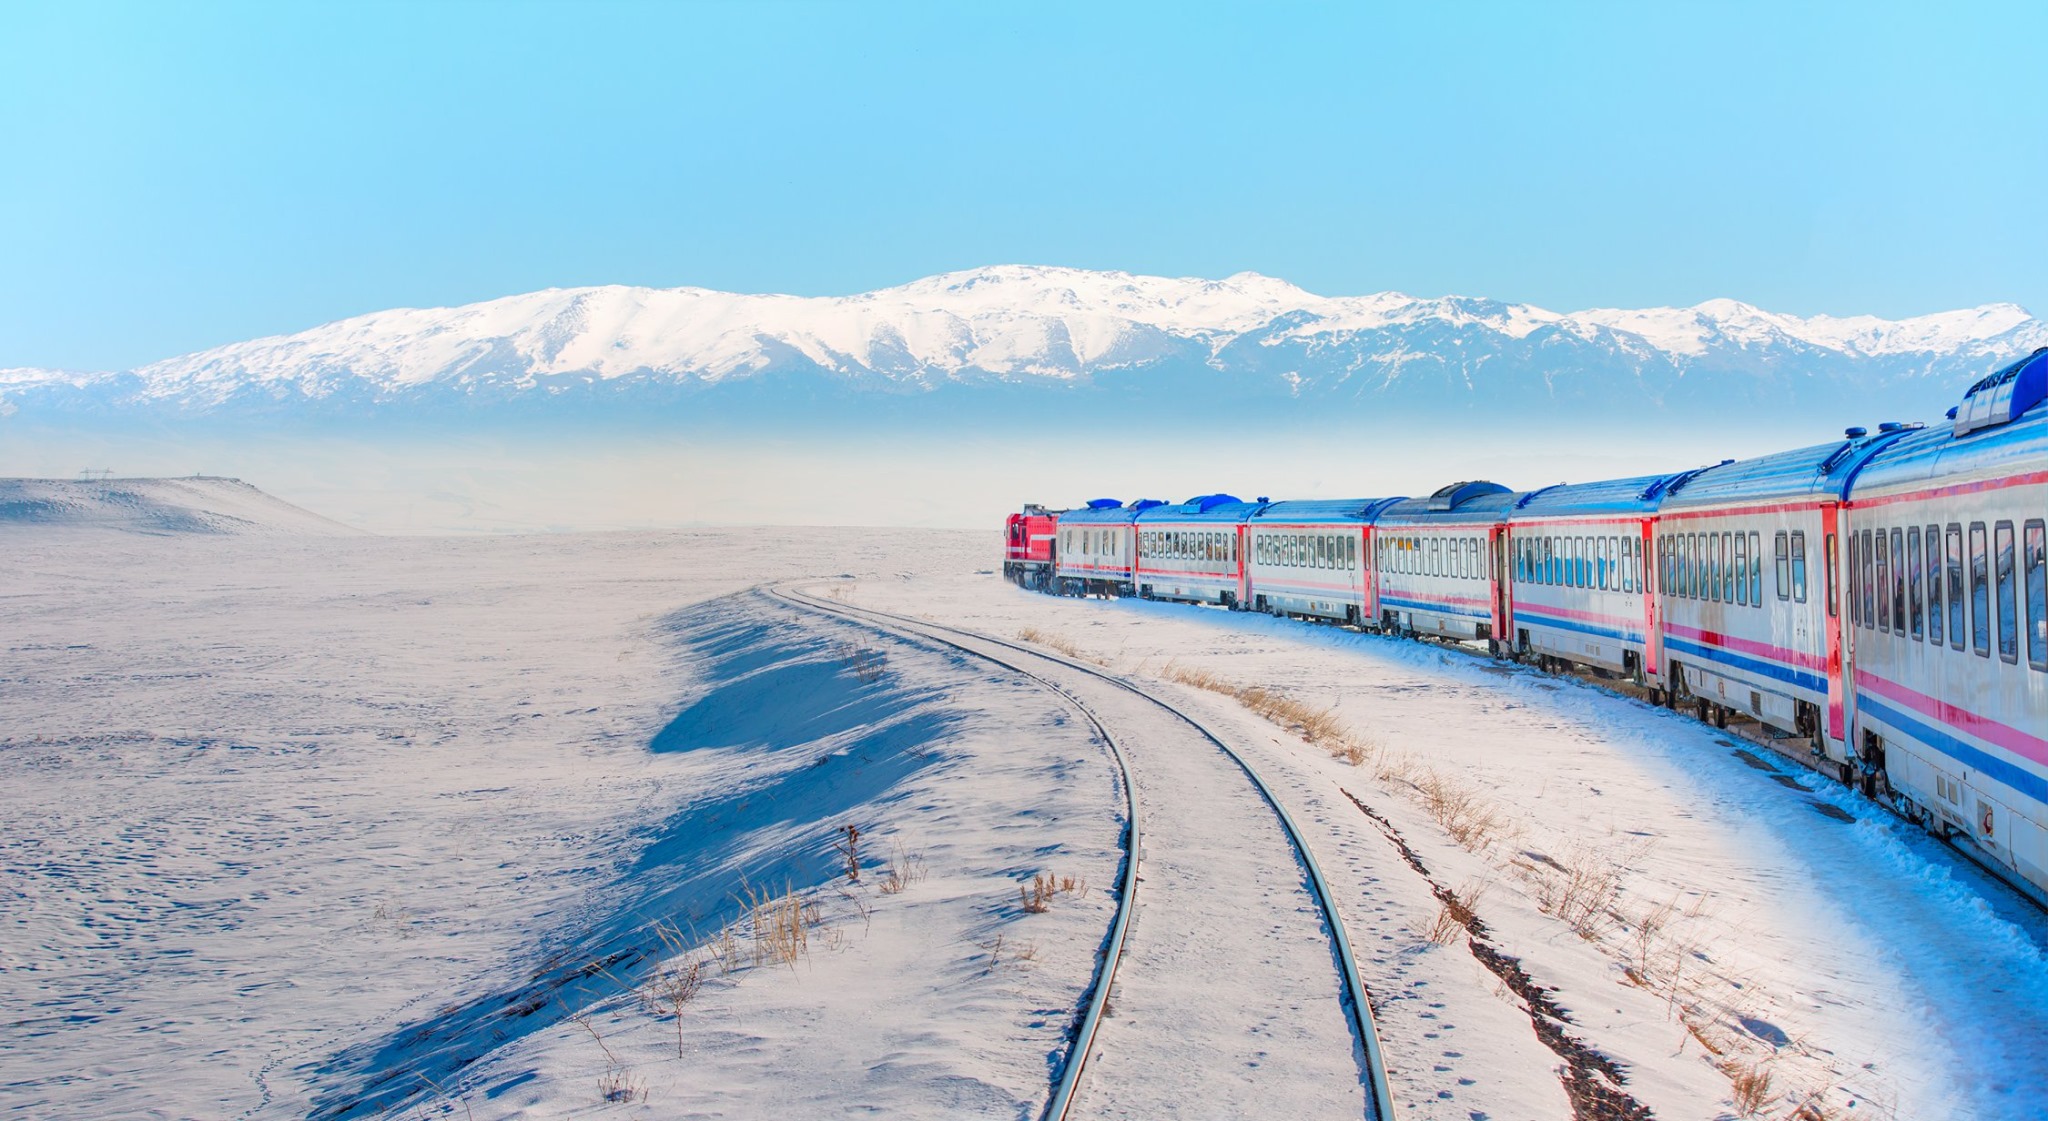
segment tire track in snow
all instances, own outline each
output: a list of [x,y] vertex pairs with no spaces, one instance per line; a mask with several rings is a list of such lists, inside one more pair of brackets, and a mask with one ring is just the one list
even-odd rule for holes
[[[1125,766],[1134,813],[1132,837],[1144,826],[1094,988],[1045,1115],[1156,1116],[1184,1111],[1192,1102],[1217,1115],[1326,1115],[1338,1110],[1392,1121],[1382,1057],[1348,937],[1313,856],[1281,803],[1245,757],[1183,710],[1114,674],[1010,642],[924,620],[842,605],[777,588],[784,600],[895,633],[916,635],[1004,666],[1065,695],[1102,733]],[[1325,1002],[1330,993],[1303,968],[1305,956],[1336,961],[1341,1018]],[[1350,1046],[1349,1076],[1338,1080],[1330,1060],[1337,1030]],[[1073,1091],[1090,1064],[1096,1075],[1085,1095]],[[1136,932],[1126,939],[1124,926],[1136,909]],[[1134,890],[1138,881],[1147,885],[1142,903]]]

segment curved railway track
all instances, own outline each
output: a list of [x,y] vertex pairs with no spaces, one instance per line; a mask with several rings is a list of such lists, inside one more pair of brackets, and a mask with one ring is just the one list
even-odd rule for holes
[[1122,743],[1095,709],[1075,691],[1032,666],[1057,666],[1115,688],[1162,712],[1223,754],[1249,781],[1284,833],[1318,910],[1341,981],[1344,1009],[1355,1043],[1370,1118],[1393,1121],[1395,1114],[1370,1007],[1335,897],[1303,835],[1279,797],[1247,759],[1197,719],[1143,687],[1097,667],[1011,641],[926,620],[816,598],[784,585],[765,590],[791,605],[836,616],[865,627],[901,637],[933,643],[1000,666],[1049,688],[1073,706],[1110,748],[1124,788],[1128,826],[1116,917],[1100,951],[1086,1003],[1070,1040],[1042,1117],[1045,1121],[1064,1121],[1073,1113],[1084,1075],[1097,1051],[1097,1034],[1109,1012],[1110,998],[1137,906],[1145,851],[1140,833],[1140,802],[1132,766]]

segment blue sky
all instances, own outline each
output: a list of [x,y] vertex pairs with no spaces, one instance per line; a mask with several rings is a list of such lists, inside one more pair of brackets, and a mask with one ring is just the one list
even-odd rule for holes
[[2033,56],[2048,34],[2048,5],[1887,7],[1880,5],[1248,5],[446,4],[97,5],[8,3],[0,17],[0,365],[115,368],[387,307],[460,303],[549,286],[622,283],[830,295],[993,262],[1051,263],[1180,275],[1275,274],[1322,293],[1482,294],[1556,308],[1685,304],[1727,295],[1781,311],[1904,315],[2008,299],[2048,314],[2048,87]]

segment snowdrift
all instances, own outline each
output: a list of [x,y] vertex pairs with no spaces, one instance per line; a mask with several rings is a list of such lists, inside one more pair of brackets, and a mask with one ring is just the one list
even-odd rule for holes
[[239,479],[204,476],[181,478],[143,478],[84,481],[26,478],[0,479],[0,533],[36,527],[86,528],[150,534],[355,536],[363,532],[282,501]]

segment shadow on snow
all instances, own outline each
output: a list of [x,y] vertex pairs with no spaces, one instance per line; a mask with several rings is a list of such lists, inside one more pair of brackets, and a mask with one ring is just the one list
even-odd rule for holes
[[700,940],[742,916],[747,885],[774,891],[817,888],[838,875],[830,844],[841,818],[939,761],[928,747],[954,734],[962,717],[944,708],[939,691],[912,687],[892,673],[854,665],[829,639],[830,632],[752,593],[694,606],[663,619],[661,628],[692,657],[705,690],[652,739],[655,752],[706,751],[763,755],[739,780],[706,792],[647,831],[637,855],[623,862],[594,915],[579,910],[536,938],[533,967],[492,981],[487,990],[331,1056],[316,1068],[312,1117],[322,1121],[372,1115],[436,1087],[453,1088],[463,1068],[501,1046],[561,1022],[573,1011],[634,989],[670,954],[654,924],[665,920]]

